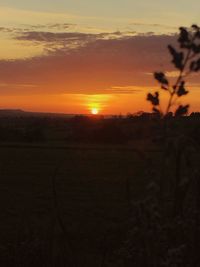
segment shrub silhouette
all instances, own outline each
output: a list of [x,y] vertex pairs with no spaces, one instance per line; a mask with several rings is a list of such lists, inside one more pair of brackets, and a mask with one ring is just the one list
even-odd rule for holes
[[[177,100],[183,96],[188,94],[189,92],[186,88],[185,83],[185,79],[191,74],[200,71],[200,28],[196,25],[192,25],[190,29],[185,28],[181,26],[178,41],[178,49],[174,48],[171,44],[167,46],[172,57],[172,63],[179,73],[176,80],[172,85],[165,73],[161,72],[155,72],[154,77],[160,85],[161,90],[168,92],[169,96],[168,102],[165,110],[162,110],[160,103],[160,93],[161,92],[157,91],[153,94],[148,92],[147,100],[150,101],[153,107],[153,111],[161,115],[162,116],[166,116],[170,112],[172,108],[177,102]],[[188,113],[189,105],[188,104],[184,105],[180,105],[175,109],[174,114],[176,116],[182,116]]]
[[[152,105],[153,112],[157,113],[160,117],[165,119],[161,120],[160,129],[163,125],[165,135],[160,150],[159,157],[155,157],[146,164],[146,170],[144,178],[146,182],[145,194],[138,201],[132,202],[131,221],[127,237],[122,248],[118,251],[119,257],[123,258],[126,266],[147,266],[151,267],[155,266],[178,267],[195,267],[200,266],[200,259],[198,248],[200,245],[200,203],[199,199],[200,191],[200,169],[194,164],[198,159],[197,153],[194,153],[194,149],[197,149],[196,140],[180,131],[173,130],[171,137],[168,133],[166,126],[169,126],[168,119],[173,116],[178,117],[186,115],[188,111],[189,105],[178,105],[175,110],[173,107],[179,98],[189,93],[185,86],[186,82],[185,80],[190,74],[200,72],[200,28],[196,25],[192,25],[190,29],[180,27],[180,33],[178,38],[179,50],[170,45],[168,47],[169,51],[172,56],[172,62],[179,73],[175,82],[171,84],[167,76],[162,72],[155,72],[154,76],[161,86],[161,90],[168,92],[169,98],[165,110],[161,110],[160,99],[160,92],[156,91],[154,94],[148,93],[147,99]],[[176,122],[180,120],[177,117]]]

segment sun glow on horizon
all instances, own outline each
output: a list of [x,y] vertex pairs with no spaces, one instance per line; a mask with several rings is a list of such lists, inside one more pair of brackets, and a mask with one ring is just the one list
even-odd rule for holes
[[97,108],[92,108],[91,110],[91,114],[96,115],[99,113],[99,109]]

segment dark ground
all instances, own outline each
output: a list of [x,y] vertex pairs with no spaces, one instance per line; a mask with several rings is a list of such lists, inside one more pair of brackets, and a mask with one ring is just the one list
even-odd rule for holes
[[[131,183],[132,197],[137,197],[144,184],[142,177],[144,163],[140,154],[127,148],[110,146],[106,147],[80,147],[69,149],[49,148],[19,146],[1,147],[0,152],[1,171],[0,178],[0,203],[1,208],[0,219],[0,252],[3,259],[6,254],[15,261],[23,261],[24,254],[29,253],[28,248],[42,250],[50,255],[50,251],[62,245],[62,238],[63,234],[59,224],[56,220],[54,204],[54,196],[52,192],[52,178],[56,167],[61,166],[56,176],[56,183],[57,199],[62,219],[65,225],[65,229],[69,234],[71,246],[79,266],[100,266],[105,247],[105,238],[111,239],[115,244],[115,238],[119,242],[122,230],[128,221],[129,213],[129,204],[127,198],[127,178]],[[109,248],[112,252],[120,244],[116,244]]]
[[198,114],[197,118],[171,119],[166,132],[162,130],[162,122],[147,117],[135,118],[89,119],[80,117],[69,120],[54,118],[8,118],[1,119],[0,144],[0,264],[5,267],[9,266],[82,267],[122,267],[126,266],[145,267],[175,266],[180,267],[199,267],[200,261],[197,249],[200,244],[200,207],[199,134],[200,124]]

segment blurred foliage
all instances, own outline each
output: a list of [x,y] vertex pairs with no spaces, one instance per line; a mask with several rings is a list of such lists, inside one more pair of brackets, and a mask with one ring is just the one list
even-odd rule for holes
[[[188,29],[181,26],[178,41],[178,48],[173,47],[172,45],[168,45],[168,50],[171,55],[172,59],[172,63],[179,73],[176,80],[172,84],[166,74],[162,72],[155,72],[154,77],[160,85],[161,90],[168,92],[169,97],[167,106],[165,110],[162,110],[160,103],[160,94],[157,90],[154,94],[148,92],[147,99],[153,106],[152,111],[158,113],[161,117],[165,117],[168,113],[172,111],[172,107],[177,104],[177,100],[183,96],[188,94],[189,92],[186,88],[185,84],[185,80],[190,74],[198,72],[200,69],[200,29],[197,25],[193,25]],[[178,105],[174,112],[174,116],[182,116],[188,114],[189,105]]]

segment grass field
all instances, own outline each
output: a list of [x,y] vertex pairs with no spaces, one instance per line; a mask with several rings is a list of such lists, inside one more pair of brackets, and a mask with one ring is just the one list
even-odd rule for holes
[[[54,266],[54,261],[56,262],[55,266],[67,266],[63,263],[58,264],[61,259],[64,263],[63,255],[69,253],[68,257],[79,266],[102,266],[106,251],[110,250],[109,254],[113,254],[115,249],[120,245],[120,241],[124,235],[129,216],[129,201],[127,197],[127,190],[131,191],[131,197],[136,199],[140,196],[145,184],[144,174],[145,170],[145,162],[140,154],[136,151],[120,147],[78,147],[62,149],[58,147],[22,146],[15,146],[2,146],[0,150],[0,201],[1,205],[0,220],[0,250],[2,263],[9,265],[11,260],[21,266],[33,266],[38,262],[42,262],[42,258],[49,259],[49,264],[40,266]],[[58,212],[64,226],[64,232],[58,221],[53,190],[56,189],[57,206]],[[52,178],[55,178],[55,188],[52,185]],[[54,177],[56,167],[58,172]]]

